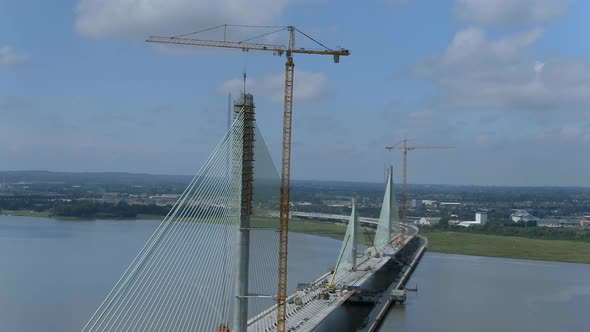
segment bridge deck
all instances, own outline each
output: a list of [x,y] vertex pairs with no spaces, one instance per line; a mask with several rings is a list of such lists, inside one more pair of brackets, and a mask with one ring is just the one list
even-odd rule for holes
[[[321,283],[331,275],[329,272],[319,278],[307,289],[302,291],[298,291],[288,297],[287,312],[287,331],[311,331],[316,327],[327,317],[353,295],[353,292],[338,289],[332,293],[328,293],[330,299],[323,299],[322,294],[326,292],[326,285]],[[382,268],[401,248],[411,240],[412,236],[408,236],[402,245],[384,248],[381,257],[375,257],[374,251],[370,257],[368,253],[372,248],[367,249],[364,254],[362,260],[358,265],[357,271],[350,271],[338,279],[334,284],[353,286],[362,286],[372,277],[374,273]],[[273,306],[254,317],[248,321],[248,331],[265,332],[276,331],[276,305]],[[301,304],[296,304],[293,300],[297,297],[301,297]]]

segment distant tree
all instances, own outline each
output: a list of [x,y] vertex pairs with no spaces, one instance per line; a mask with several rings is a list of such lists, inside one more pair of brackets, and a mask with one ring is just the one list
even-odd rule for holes
[[438,227],[441,228],[448,228],[449,226],[449,220],[450,220],[449,216],[445,215],[446,216],[441,217],[440,222],[439,220]]

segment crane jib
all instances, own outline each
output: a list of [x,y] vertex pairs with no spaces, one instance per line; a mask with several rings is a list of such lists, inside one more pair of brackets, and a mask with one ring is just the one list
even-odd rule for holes
[[[211,47],[232,48],[241,49],[245,51],[251,50],[270,51],[276,52],[278,56],[288,51],[289,51],[287,46],[282,45],[255,43],[251,43],[228,41],[185,38],[171,37],[151,36],[145,40],[147,42],[171,44],[196,46]],[[350,55],[350,51],[345,49],[333,50],[319,50],[300,48],[291,50],[292,53],[326,55],[333,55],[335,58],[335,62],[338,62],[340,56],[346,56]]]

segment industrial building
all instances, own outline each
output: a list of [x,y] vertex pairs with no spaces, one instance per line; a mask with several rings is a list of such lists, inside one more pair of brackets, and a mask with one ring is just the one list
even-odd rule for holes
[[418,225],[435,225],[439,223],[441,219],[440,217],[421,217],[417,222]]
[[474,221],[463,221],[458,224],[458,225],[466,227],[475,226],[485,225],[487,222],[487,213],[485,212],[476,212]]
[[532,215],[525,210],[516,210],[515,213],[511,214],[510,218],[515,222],[519,222],[524,221],[524,222],[537,220],[537,218]]

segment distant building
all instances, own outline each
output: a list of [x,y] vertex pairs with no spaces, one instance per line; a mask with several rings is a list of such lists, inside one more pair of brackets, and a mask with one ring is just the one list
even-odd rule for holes
[[476,220],[475,221],[483,225],[484,224],[487,222],[487,213],[485,212],[476,212],[475,217]]
[[589,227],[590,225],[590,215],[587,215],[583,216],[580,222],[580,225],[583,227]]
[[439,206],[458,206],[462,204],[458,202],[440,202]]
[[435,200],[423,200],[420,202],[424,205],[434,205],[438,202]]
[[422,217],[418,222],[419,225],[435,225],[439,223],[441,219],[440,217]]
[[335,203],[333,204],[329,204],[326,206],[333,207],[350,207],[350,204],[342,203]]
[[523,221],[525,222],[530,221],[534,221],[538,219],[532,215],[525,210],[517,210],[515,213],[511,214],[510,218],[515,222],[519,222]]
[[452,226],[454,225],[458,225],[460,222],[458,215],[454,214],[451,214],[449,217],[449,219],[448,224]]
[[181,196],[178,194],[160,194],[162,195],[157,195],[151,196],[148,198],[153,199],[177,199]]
[[542,227],[563,227],[561,226],[567,222],[565,220],[557,219],[537,219],[537,226]]
[[161,197],[163,198],[176,199],[180,197],[180,195],[178,194],[162,194]]
[[462,221],[457,224],[460,226],[467,227],[485,225],[487,221],[487,213],[485,212],[476,212],[475,217],[476,220],[472,221]]
[[177,201],[180,196],[179,194],[161,194],[163,195],[159,195],[149,196],[149,200],[157,205],[163,206],[173,204]]

